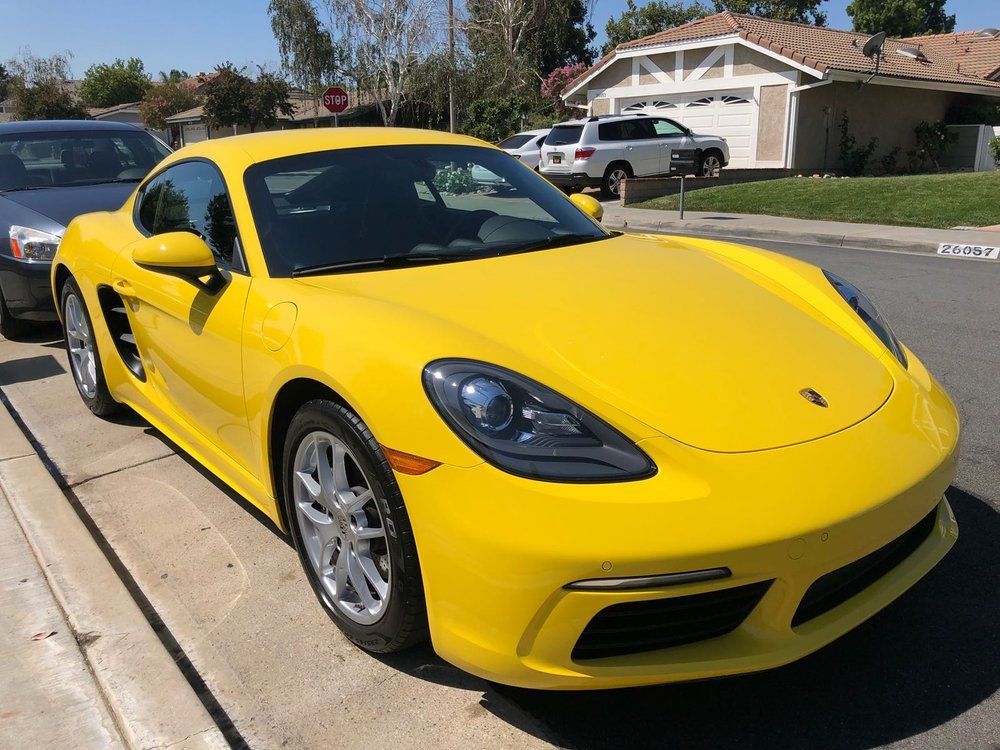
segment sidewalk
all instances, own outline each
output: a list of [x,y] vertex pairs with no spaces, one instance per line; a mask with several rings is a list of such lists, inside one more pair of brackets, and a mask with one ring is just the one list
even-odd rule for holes
[[935,254],[940,243],[953,243],[995,246],[1000,245],[1000,232],[981,230],[948,230],[798,219],[760,215],[686,211],[684,220],[679,220],[679,212],[619,206],[618,202],[606,202],[603,223],[610,228],[662,233],[670,233],[738,239],[760,239],[867,249],[898,250]]
[[5,407],[0,402],[0,747],[59,748],[227,748],[225,739],[79,517]]

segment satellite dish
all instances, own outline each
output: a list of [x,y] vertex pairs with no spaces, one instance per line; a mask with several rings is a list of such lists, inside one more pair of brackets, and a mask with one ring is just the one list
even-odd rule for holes
[[875,69],[868,79],[863,81],[858,80],[858,89],[859,91],[868,83],[878,75],[883,55],[883,47],[887,36],[885,32],[879,32],[867,39],[862,48],[862,54],[869,58],[874,58],[875,62]]
[[867,40],[863,46],[862,53],[867,57],[871,58],[877,55],[881,57],[881,51],[886,39],[887,34],[884,32],[878,32]]

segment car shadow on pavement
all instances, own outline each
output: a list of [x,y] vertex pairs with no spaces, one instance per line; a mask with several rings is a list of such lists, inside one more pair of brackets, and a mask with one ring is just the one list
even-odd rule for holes
[[987,502],[952,486],[948,494],[960,528],[959,540],[949,555],[914,588],[859,628],[814,654],[788,666],[753,675],[692,683],[611,691],[552,692],[496,687],[502,695],[549,727],[567,747],[583,749],[612,747],[755,748],[826,748],[858,750],[905,739],[941,725],[986,700],[1000,687],[1000,655],[997,648],[996,606],[1000,598],[1000,514]]

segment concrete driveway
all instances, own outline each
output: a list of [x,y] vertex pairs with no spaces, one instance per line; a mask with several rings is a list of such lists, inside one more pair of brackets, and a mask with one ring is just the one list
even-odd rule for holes
[[941,258],[779,244],[774,248],[819,263],[855,282],[872,295],[902,337],[949,388],[964,418],[963,456],[952,500],[962,532],[958,544],[946,560],[910,593],[861,628],[804,661],[760,675],[704,683],[600,693],[544,693],[496,687],[454,669],[426,649],[375,659],[350,645],[316,605],[292,549],[266,520],[137,417],[105,423],[91,416],[75,393],[57,331],[49,330],[26,342],[0,341],[0,386],[190,661],[221,707],[217,720],[233,722],[230,737],[254,747],[538,747],[553,744],[579,748],[656,747],[867,748],[871,747],[984,748],[1000,746],[1000,667],[996,619],[1000,597],[1000,458],[998,452],[1000,345],[1000,266]]

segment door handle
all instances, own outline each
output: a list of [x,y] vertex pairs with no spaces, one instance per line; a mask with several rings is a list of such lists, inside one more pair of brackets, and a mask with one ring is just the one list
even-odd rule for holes
[[125,279],[120,277],[113,280],[112,285],[113,289],[121,296],[124,298],[136,298],[136,292],[130,283]]

